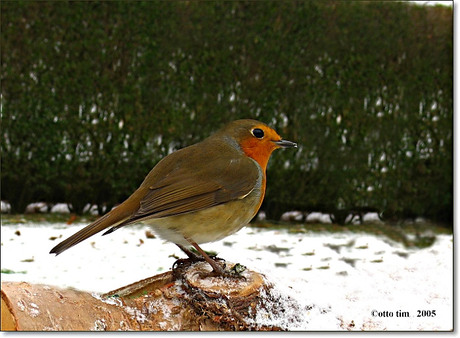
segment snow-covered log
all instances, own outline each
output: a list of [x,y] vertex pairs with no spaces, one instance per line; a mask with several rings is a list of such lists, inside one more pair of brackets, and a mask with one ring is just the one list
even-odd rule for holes
[[1,330],[14,330],[37,331],[49,330],[70,331],[105,330],[109,331],[122,330],[144,331],[153,330],[198,331],[221,330],[280,330],[280,327],[264,324],[259,312],[266,316],[268,312],[284,311],[274,295],[270,291],[272,287],[261,274],[248,270],[238,272],[238,265],[234,266],[235,277],[217,277],[207,276],[209,265],[202,262],[193,264],[181,262],[174,270],[132,284],[104,294],[89,293],[69,288],[63,289],[51,286],[21,282],[2,282],[1,299],[2,313]]

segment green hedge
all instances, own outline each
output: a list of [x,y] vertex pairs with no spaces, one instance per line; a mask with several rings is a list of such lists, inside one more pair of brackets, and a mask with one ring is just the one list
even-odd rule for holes
[[275,219],[284,211],[293,209],[330,212],[340,224],[345,213],[376,210],[388,219],[423,216],[448,222],[452,220],[453,172],[453,16],[451,7],[426,7],[397,2],[334,2],[328,1],[276,2],[31,2],[1,1],[2,156],[1,171],[2,199],[10,202],[14,212],[22,212],[27,204],[38,200],[69,203],[75,212],[81,212],[86,202],[109,207],[125,199],[138,185],[153,165],[171,151],[201,140],[225,122],[240,118],[257,118],[275,126],[283,136],[300,144],[299,150],[277,151],[269,165],[267,194],[263,208]]

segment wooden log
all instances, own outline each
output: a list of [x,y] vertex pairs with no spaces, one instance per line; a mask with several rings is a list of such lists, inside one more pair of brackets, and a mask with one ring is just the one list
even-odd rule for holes
[[[185,331],[234,330],[280,330],[280,327],[257,323],[257,311],[268,301],[277,301],[270,294],[271,286],[261,274],[248,270],[241,273],[235,271],[235,277],[218,277],[206,276],[210,271],[209,265],[203,262],[193,263],[182,260],[173,271],[161,274],[104,294],[89,293],[69,288],[63,289],[47,285],[31,284],[23,282],[2,282],[1,303],[2,309],[1,330],[45,331],[49,330],[68,331],[76,331],[103,330],[108,331],[123,330],[146,331],[152,330]],[[239,266],[233,265],[234,271]]]

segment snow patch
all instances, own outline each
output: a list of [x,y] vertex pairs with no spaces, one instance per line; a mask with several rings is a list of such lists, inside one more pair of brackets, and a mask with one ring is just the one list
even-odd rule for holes
[[318,212],[312,212],[307,215],[306,220],[307,223],[331,223],[330,216],[329,214],[325,214]]
[[51,213],[62,213],[66,214],[71,212],[70,211],[67,204],[65,203],[56,203],[51,209]]
[[11,206],[8,202],[4,201],[0,201],[0,209],[1,213],[9,213],[11,210]]

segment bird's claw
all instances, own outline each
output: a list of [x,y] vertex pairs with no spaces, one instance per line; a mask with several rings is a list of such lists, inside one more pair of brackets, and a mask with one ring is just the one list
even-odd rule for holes
[[[228,269],[225,268],[227,267],[224,262],[224,268],[221,268],[217,269],[213,268],[213,270],[209,272],[199,272],[198,274],[201,278],[214,277],[235,278],[246,280],[246,278],[242,274],[246,269],[246,267],[238,263],[235,264],[232,268]],[[224,259],[220,259],[218,260],[222,260]]]
[[[214,256],[212,258],[215,263],[211,264],[208,262],[211,266],[213,270],[205,272],[206,271],[196,272],[200,278],[217,277],[221,277],[236,278],[245,280],[246,279],[242,274],[246,269],[246,267],[238,263],[234,264],[230,269],[228,269],[224,259]],[[198,257],[200,259],[185,258],[187,259],[179,259],[175,261],[172,267],[172,270],[175,275],[180,275],[190,266],[194,263],[198,261],[206,261],[204,258]]]

